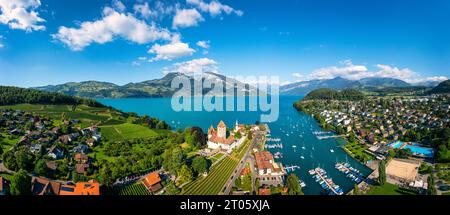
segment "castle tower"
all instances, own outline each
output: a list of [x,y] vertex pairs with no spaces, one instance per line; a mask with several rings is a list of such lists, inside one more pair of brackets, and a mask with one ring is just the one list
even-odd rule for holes
[[226,127],[225,123],[221,120],[218,125],[217,128],[217,136],[220,138],[226,138]]

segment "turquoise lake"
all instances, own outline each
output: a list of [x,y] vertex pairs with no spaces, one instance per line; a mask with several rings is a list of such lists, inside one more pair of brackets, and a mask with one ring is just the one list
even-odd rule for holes
[[[300,169],[294,170],[298,177],[305,182],[306,186],[303,188],[303,192],[308,195],[317,195],[324,194],[319,184],[315,182],[308,172],[309,170],[319,166],[327,171],[329,176],[346,192],[350,190],[354,187],[354,183],[342,173],[337,170],[334,166],[336,162],[341,162],[346,161],[358,169],[365,175],[369,174],[371,170],[350,157],[339,147],[346,143],[343,140],[338,138],[318,139],[314,133],[323,131],[311,116],[303,113],[298,112],[293,108],[292,104],[302,98],[297,96],[280,96],[280,112],[278,120],[267,124],[270,128],[272,138],[280,138],[284,147],[281,149],[268,149],[273,153],[278,151],[284,154],[282,158],[276,160],[286,165],[299,165]],[[190,112],[177,112],[171,109],[171,98],[146,98],[144,99],[99,99],[98,101],[104,104],[121,110],[127,112],[134,112],[140,115],[146,114],[150,116],[159,118],[169,123],[174,129],[181,128],[185,128],[189,126],[199,126],[206,132],[210,125],[216,126],[221,119],[230,127],[234,126],[237,119],[239,123],[251,124],[260,119],[261,111],[231,111],[209,112],[204,111]]]

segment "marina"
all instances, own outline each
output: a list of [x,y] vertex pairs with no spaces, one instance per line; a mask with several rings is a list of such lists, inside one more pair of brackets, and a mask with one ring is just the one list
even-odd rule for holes
[[343,163],[337,163],[335,164],[335,168],[346,175],[346,177],[350,178],[353,181],[357,183],[359,183],[363,181],[364,179],[364,177],[359,170],[353,167],[349,164],[345,162]]
[[328,192],[329,195],[342,195],[344,194],[343,190],[338,186],[340,185],[335,184],[332,179],[327,176],[327,172],[323,169],[319,167],[316,168],[309,171],[309,172],[313,177],[317,183],[319,183],[322,188],[323,189]]

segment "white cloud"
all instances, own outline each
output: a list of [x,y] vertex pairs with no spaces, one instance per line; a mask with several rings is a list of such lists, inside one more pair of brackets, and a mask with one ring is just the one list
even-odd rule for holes
[[201,10],[203,12],[208,12],[212,17],[219,15],[223,13],[228,14],[234,13],[239,16],[243,16],[243,11],[239,10],[235,10],[235,9],[227,5],[222,4],[218,1],[214,0],[208,3],[206,3],[202,0],[186,0],[187,3],[195,6]]
[[117,11],[121,12],[125,12],[126,10],[126,6],[119,0],[113,0],[113,6]]
[[175,41],[165,45],[154,44],[148,52],[148,53],[155,54],[157,55],[149,61],[167,60],[171,60],[176,59],[181,57],[190,56],[196,51],[188,46],[190,45],[179,41]]
[[53,38],[58,40],[69,46],[73,51],[79,51],[90,45],[92,43],[96,43],[103,44],[114,40],[115,37],[120,37],[132,42],[143,44],[160,40],[171,40],[171,34],[168,30],[157,27],[154,23],[148,24],[143,21],[138,19],[129,13],[121,13],[109,7],[105,7],[102,15],[102,19],[95,21],[88,21],[81,23],[80,28],[71,28],[63,26],[59,27],[58,33],[52,35]]
[[5,47],[1,42],[0,44],[0,48],[4,48]]
[[311,79],[329,79],[340,76],[341,77],[349,79],[359,79],[369,70],[365,67],[367,66],[359,65],[353,65],[352,61],[350,60],[346,60],[339,63],[343,66],[339,66],[341,67],[336,66],[326,67],[315,70],[310,74],[308,78]]
[[299,79],[304,77],[305,76],[299,73],[294,73],[291,75],[295,78]]
[[399,79],[409,83],[416,83],[426,81],[443,81],[448,79],[447,77],[443,76],[423,77],[418,73],[408,68],[399,68],[391,65],[379,64],[375,65],[376,71],[369,71],[367,67],[363,65],[354,65],[351,60],[346,60],[341,62],[340,61],[341,66],[334,66],[321,68],[314,70],[311,74],[303,75],[299,73],[293,73],[292,76],[298,80],[296,81],[303,81],[319,79],[331,79],[336,77],[340,77],[351,80],[358,80],[364,78],[376,77],[385,78],[390,78]]
[[169,68],[165,68],[163,72],[166,74],[170,72],[176,72],[186,74],[190,74],[202,72],[208,72],[219,73],[218,70],[217,62],[211,59],[207,58],[200,58],[198,59],[194,59],[192,60],[179,63],[175,63],[173,66]]
[[198,46],[205,49],[209,49],[210,47],[210,43],[209,39],[208,41],[201,40],[203,41],[199,41],[195,44]]
[[403,80],[407,80],[418,76],[418,74],[408,68],[400,69],[396,67],[390,66],[389,65],[377,64],[376,66],[379,70],[373,73],[369,74],[366,75],[369,77],[377,77],[394,78]]
[[157,17],[158,15],[157,11],[153,10],[150,9],[148,2],[143,3],[145,4],[135,4],[133,7],[133,11],[134,9],[135,13],[139,14],[144,18],[146,19],[153,18]]
[[30,32],[34,30],[38,31],[41,30],[45,30],[45,26],[44,26],[39,23],[45,22],[45,19],[39,17],[39,13],[36,11],[41,4],[40,0],[0,0],[0,12],[1,10],[0,18],[0,22],[7,25],[13,29],[19,29],[27,31],[25,32]]
[[176,9],[176,14],[173,19],[172,27],[176,29],[176,28],[180,27],[184,28],[185,27],[197,26],[199,22],[204,21],[204,20],[200,13],[195,9]]

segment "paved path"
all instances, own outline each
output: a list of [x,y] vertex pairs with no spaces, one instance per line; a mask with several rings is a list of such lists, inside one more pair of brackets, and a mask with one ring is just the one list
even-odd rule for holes
[[231,192],[236,178],[239,177],[242,170],[244,168],[247,161],[252,159],[250,155],[250,153],[255,146],[256,143],[262,141],[262,134],[258,132],[252,140],[252,141],[245,154],[241,160],[230,178],[229,178],[222,191],[224,191],[219,194],[229,195]]

